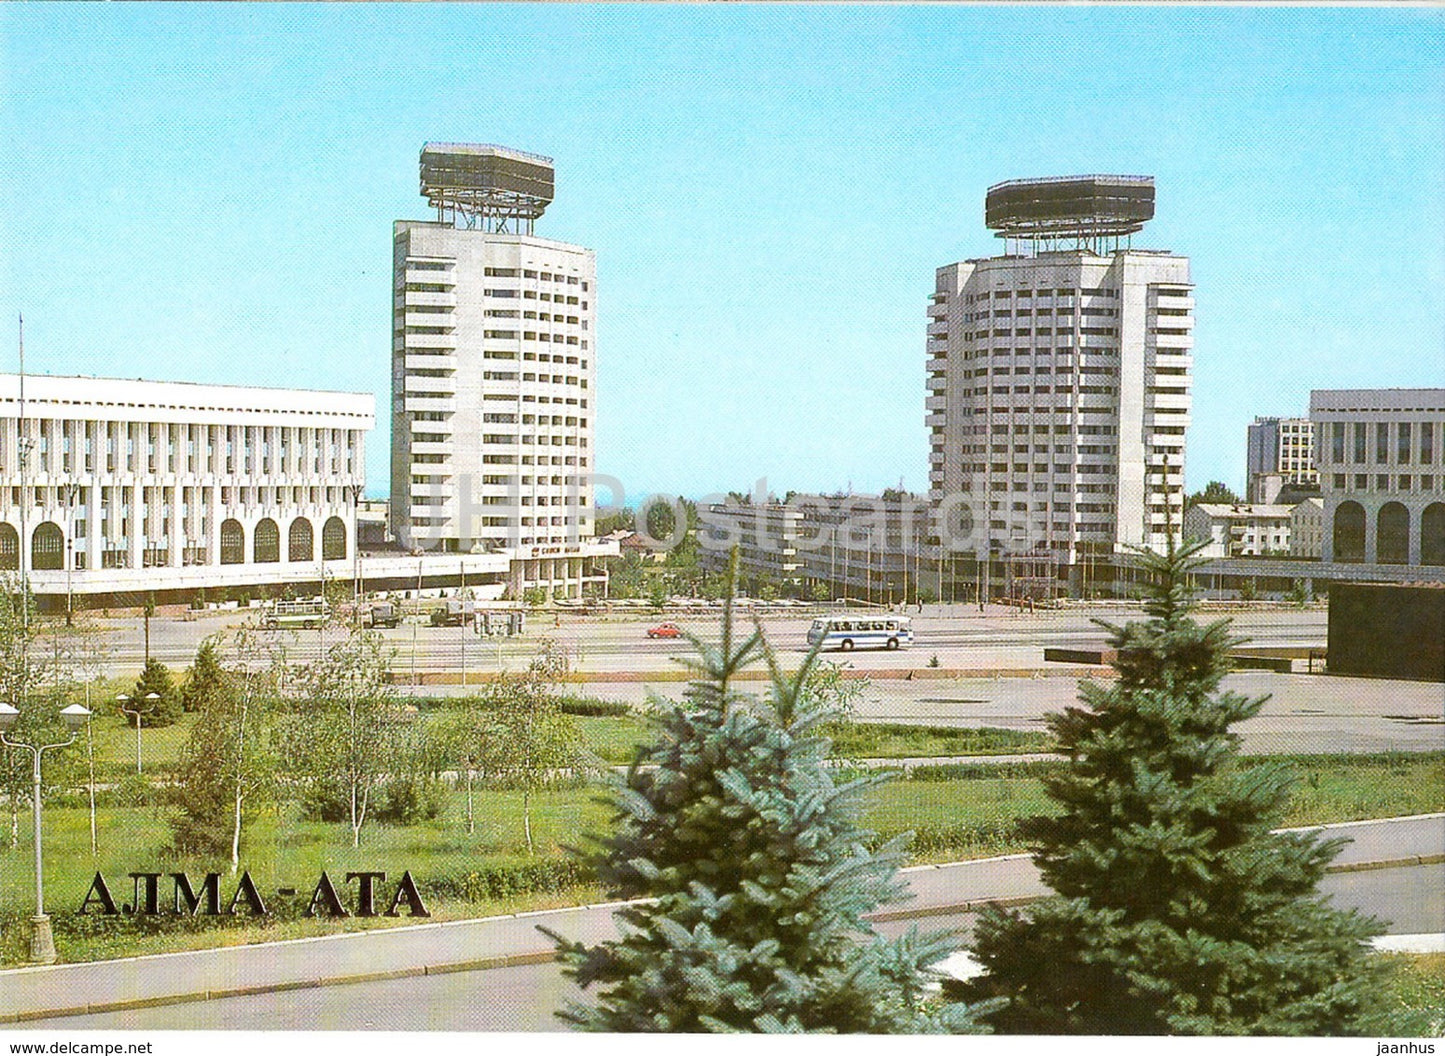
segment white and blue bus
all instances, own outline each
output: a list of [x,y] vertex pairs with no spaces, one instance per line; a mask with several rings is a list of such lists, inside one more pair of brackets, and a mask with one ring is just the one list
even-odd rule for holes
[[845,651],[866,647],[893,649],[912,644],[913,636],[910,618],[901,616],[865,615],[833,615],[816,619],[808,632],[807,641],[811,647],[821,642],[824,649],[836,648]]

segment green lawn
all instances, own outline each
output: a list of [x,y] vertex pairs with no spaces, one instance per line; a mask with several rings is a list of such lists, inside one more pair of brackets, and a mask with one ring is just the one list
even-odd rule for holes
[[[1042,733],[987,728],[975,729],[905,724],[859,722],[832,731],[837,752],[848,757],[900,758],[998,754],[1047,750],[1048,738]],[[586,746],[607,764],[631,763],[638,747],[651,738],[650,726],[639,713],[620,716],[576,717]],[[92,729],[98,781],[106,783],[135,772],[135,729],[113,713],[97,716]],[[196,718],[186,714],[172,726],[141,729],[142,772],[158,776],[174,774],[180,752]],[[422,712],[422,721],[435,722],[443,711],[432,705]]]
[[1445,954],[1409,955],[1400,954],[1388,957],[1394,969],[1386,999],[1391,1010],[1390,1022],[1381,1035],[1399,1037],[1441,1037],[1445,1032]]
[[[282,885],[297,887],[302,905],[323,868],[339,882],[347,870],[384,870],[393,878],[410,869],[439,920],[591,900],[602,893],[587,887],[563,850],[610,825],[611,813],[594,787],[553,789],[533,796],[532,827],[538,853],[526,855],[519,792],[477,791],[475,833],[465,832],[463,793],[450,793],[441,818],[409,827],[367,825],[360,849],[351,848],[348,826],[262,816],[248,831],[241,858],[264,895]],[[190,922],[75,919],[95,871],[104,873],[118,902],[129,899],[129,871],[184,871],[197,879],[212,868],[227,873],[227,863],[176,858],[165,850],[170,836],[163,807],[102,807],[97,816],[98,855],[90,855],[88,813],[73,796],[66,807],[52,802],[46,808],[47,897],[64,958],[83,959],[336,930],[334,922],[288,920],[261,926],[231,923],[228,931],[189,935]],[[915,861],[936,861],[1023,851],[1014,827],[1018,819],[1052,809],[1033,766],[976,765],[967,778],[892,781],[868,792],[863,823],[884,837],[914,831]],[[1427,755],[1289,757],[1269,762],[1288,766],[1300,776],[1285,824],[1320,823],[1445,810],[1445,753]],[[33,894],[29,813],[19,816],[19,846],[10,850],[8,809],[0,834],[0,963],[20,963]]]
[[[136,731],[132,724],[121,724],[124,716],[100,715],[91,723],[98,782],[114,781],[135,770]],[[181,748],[188,737],[195,719],[195,715],[184,715],[175,724],[159,728],[143,727],[140,732],[142,772],[157,775],[174,773]]]

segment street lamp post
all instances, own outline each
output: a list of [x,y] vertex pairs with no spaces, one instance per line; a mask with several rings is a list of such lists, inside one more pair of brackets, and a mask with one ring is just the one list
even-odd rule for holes
[[33,963],[50,964],[57,960],[50,920],[44,910],[41,797],[41,757],[45,751],[66,746],[74,742],[78,731],[90,716],[89,710],[80,705],[70,705],[59,713],[70,733],[66,740],[40,745],[11,741],[4,733],[14,725],[19,716],[19,710],[10,705],[0,702],[0,743],[12,749],[25,749],[31,753],[33,782],[32,793],[34,853],[35,861],[35,914],[32,920],[30,959]]
[[119,707],[122,712],[134,718],[136,735],[136,773],[140,774],[142,770],[141,741],[141,712],[139,708],[133,709],[127,707],[132,698],[125,694],[119,694],[116,699]]
[[66,536],[67,551],[66,560],[66,626],[73,626],[73,603],[72,574],[75,552],[75,501],[79,491],[79,484],[72,483],[65,486],[66,507],[69,519]]
[[359,505],[364,486],[358,483],[352,483],[349,488],[353,511],[352,537],[351,541],[353,553],[353,621],[356,626],[360,626],[360,608],[362,596],[362,568],[360,542]]

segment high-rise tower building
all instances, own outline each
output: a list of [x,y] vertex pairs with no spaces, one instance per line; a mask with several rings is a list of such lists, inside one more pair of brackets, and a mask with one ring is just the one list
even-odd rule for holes
[[553,199],[554,173],[552,159],[492,145],[427,143],[421,153],[421,192],[436,209],[436,220],[394,223],[391,516],[393,533],[407,547],[452,552],[514,548],[531,557],[565,554],[592,534],[592,490],[595,382],[596,284],[594,251],[533,235],[534,224]]
[[1189,423],[1194,304],[1188,259],[1165,251],[1133,248],[1132,238],[1154,214],[1154,185],[1151,177],[1088,176],[1010,181],[987,190],[986,225],[1005,241],[1005,254],[940,266],[928,316],[927,424],[931,431],[930,498],[967,508],[973,520],[967,547],[978,559],[1030,556],[1047,561],[1050,569],[1072,568],[1130,545],[1165,546],[1166,530],[1181,531],[1185,433]]
[[1247,497],[1250,502],[1275,502],[1285,485],[1313,487],[1318,487],[1319,477],[1315,464],[1313,423],[1307,418],[1258,417],[1247,428]]

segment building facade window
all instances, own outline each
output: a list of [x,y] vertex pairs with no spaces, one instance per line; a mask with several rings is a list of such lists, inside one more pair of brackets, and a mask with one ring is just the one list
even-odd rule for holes
[[1421,516],[1421,554],[1420,558],[1422,565],[1445,566],[1445,503],[1438,502],[1427,505]]
[[347,555],[346,527],[344,521],[340,517],[332,516],[324,524],[322,536],[322,560],[336,560],[345,559]]
[[240,522],[234,519],[226,519],[222,524],[220,530],[220,564],[244,564],[244,530]]
[[304,562],[313,560],[314,553],[312,525],[309,520],[303,517],[298,517],[291,524],[288,535],[288,562]]
[[35,528],[32,538],[31,568],[39,571],[62,570],[64,566],[64,554],[65,540],[63,531],[54,522],[44,522]]
[[1384,564],[1407,564],[1409,554],[1409,514],[1403,503],[1392,501],[1382,506],[1377,515],[1376,550],[1378,562]]
[[272,518],[263,518],[255,527],[253,535],[253,554],[255,563],[276,563],[280,561],[280,538],[279,527]]
[[11,525],[7,523],[0,523],[0,571],[18,571],[20,566],[19,561],[19,536],[17,530]]
[[1366,517],[1364,507],[1353,501],[1347,501],[1340,504],[1335,510],[1333,527],[1333,549],[1335,561],[1351,563],[1363,562],[1365,558],[1365,539]]

